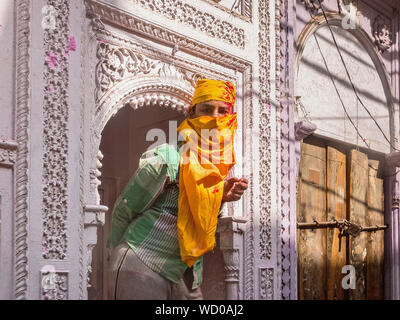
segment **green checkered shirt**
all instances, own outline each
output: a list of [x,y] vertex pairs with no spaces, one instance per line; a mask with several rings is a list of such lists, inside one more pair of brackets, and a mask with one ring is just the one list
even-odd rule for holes
[[[164,144],[149,151],[145,152],[140,159],[138,168],[115,203],[113,210],[111,232],[108,240],[107,247],[111,245],[115,247],[122,242],[126,242],[143,262],[154,271],[175,283],[179,282],[188,267],[181,259],[177,231],[177,221],[179,186],[178,182],[179,166],[179,153],[174,146]],[[194,280],[192,288],[198,288],[202,282],[202,256],[193,266],[193,272]]]

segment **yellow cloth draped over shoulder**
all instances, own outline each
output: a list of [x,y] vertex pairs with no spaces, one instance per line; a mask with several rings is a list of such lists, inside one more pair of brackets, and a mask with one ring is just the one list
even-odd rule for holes
[[[178,132],[183,143],[181,148],[180,163],[177,228],[181,259],[190,267],[203,255],[213,249],[215,245],[215,234],[217,226],[217,221],[223,196],[224,180],[235,163],[235,158],[233,144],[234,135],[237,127],[237,115],[235,113],[220,117],[203,116],[184,120],[178,128]],[[226,101],[233,108],[235,100],[235,88],[231,82],[203,79],[197,82],[191,107],[203,101],[216,100]]]

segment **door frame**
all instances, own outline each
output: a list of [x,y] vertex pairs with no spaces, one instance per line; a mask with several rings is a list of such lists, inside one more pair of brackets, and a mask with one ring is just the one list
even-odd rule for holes
[[[280,59],[282,64],[289,67],[281,75],[280,95],[281,117],[281,184],[282,188],[281,199],[281,274],[282,284],[281,289],[283,299],[297,299],[297,263],[296,198],[298,167],[300,159],[300,142],[306,137],[313,133],[317,128],[314,124],[304,121],[296,122],[294,112],[296,102],[295,93],[296,70],[298,65],[301,42],[305,42],[308,38],[303,36],[298,39],[281,25],[281,33],[284,41],[282,46]],[[400,299],[400,239],[399,235],[400,225],[399,219],[400,187],[400,174],[393,174],[400,169],[400,153],[391,153],[386,156],[387,171],[385,181],[385,220],[390,226],[385,232],[385,263],[384,269],[385,281],[385,299]],[[385,86],[389,87],[393,110],[394,128],[390,135],[398,136],[400,130],[394,129],[399,126],[398,119],[399,108],[397,91],[393,91],[391,83],[398,83],[399,74],[395,72],[391,75],[387,72],[381,56],[370,39],[368,33],[359,26],[355,36],[369,48],[374,61],[378,62],[379,70]],[[295,0],[282,1],[283,20],[293,31],[296,27],[296,5]],[[301,33],[310,35],[318,28],[320,21],[313,19],[307,25]],[[330,12],[328,20],[341,18],[339,14]],[[400,44],[393,46],[391,50],[396,51]],[[394,143],[399,146],[398,138],[394,138]],[[393,22],[397,23],[399,18],[394,18]]]
[[[355,216],[350,216],[350,220],[348,217],[350,206],[350,197],[349,193],[350,183],[350,176],[349,171],[351,163],[351,159],[350,154],[352,150],[356,150],[367,155],[368,160],[379,160],[378,178],[384,181],[383,189],[384,203],[385,207],[384,212],[384,224],[390,224],[387,214],[387,191],[388,187],[386,183],[389,174],[386,169],[387,165],[387,157],[384,153],[360,147],[341,141],[315,134],[311,134],[299,141],[299,150],[297,166],[297,186],[300,186],[299,179],[301,155],[301,150],[302,142],[311,145],[317,146],[326,150],[330,147],[345,155],[346,159],[346,187],[345,191],[346,205],[346,216],[350,221],[354,221]],[[350,239],[349,237],[343,237],[346,239],[342,239],[342,250],[345,250],[346,254],[346,264],[350,263],[350,253],[347,252]],[[384,263],[386,262],[388,236],[389,228],[378,232],[384,232]],[[388,284],[385,282],[387,271],[384,264],[382,270],[383,274],[383,292],[385,299],[386,297],[385,291]],[[326,176],[328,176],[328,155],[325,160],[326,172]],[[350,292],[349,290],[345,290],[345,300],[348,300]],[[325,210],[329,210],[327,201],[325,205]],[[296,203],[297,201],[300,190],[296,194]],[[296,239],[297,241],[298,230],[296,226]],[[296,222],[298,213],[296,209]],[[367,287],[365,287],[365,292],[367,292]],[[328,188],[328,182],[325,188]],[[330,221],[330,219],[326,219],[325,221]],[[306,139],[309,141],[304,141]]]

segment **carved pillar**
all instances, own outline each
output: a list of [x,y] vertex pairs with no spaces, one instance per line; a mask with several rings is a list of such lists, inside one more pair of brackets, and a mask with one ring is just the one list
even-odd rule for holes
[[98,187],[101,183],[102,182],[98,179],[101,175],[101,171],[99,170],[103,167],[101,161],[104,157],[101,151],[99,150],[97,154],[96,164],[96,168],[90,170],[90,180],[91,194],[94,195],[94,203],[96,204],[100,204],[100,196],[98,191]]
[[[20,156],[20,149],[17,142],[7,138],[0,137],[0,231],[0,258],[1,264],[0,281],[1,285],[0,290],[0,300],[9,299],[13,298],[13,271],[14,266],[21,265],[19,260],[15,261],[12,257],[19,249],[26,250],[26,245],[25,238],[21,237],[16,243],[17,247],[13,246],[11,242],[13,235],[13,227],[15,227],[16,233],[26,230],[26,219],[19,219],[13,220],[14,216],[13,207],[17,202],[14,193],[14,185],[18,176],[14,173],[18,168],[16,163],[17,155]],[[26,259],[23,264],[23,268],[19,267],[15,271],[21,271],[15,274],[21,277],[26,265]],[[27,277],[26,272],[23,277]]]
[[239,290],[240,268],[241,263],[240,259],[241,255],[241,250],[243,238],[243,229],[240,228],[247,222],[246,218],[230,216],[226,216],[219,219],[218,230],[220,234],[220,248],[223,253],[225,268],[225,270],[226,300],[239,300]]
[[108,210],[108,206],[96,205],[85,205],[84,210],[84,226],[85,230],[84,237],[84,245],[86,249],[86,255],[85,259],[87,268],[87,289],[91,288],[90,280],[92,257],[92,251],[94,247],[97,243],[97,228],[104,225],[105,221],[105,214]]
[[[94,199],[94,204],[86,204],[84,207],[84,248],[86,248],[85,257],[85,262],[86,270],[85,270],[87,282],[87,289],[89,290],[91,286],[90,284],[90,280],[92,257],[92,251],[97,243],[97,230],[99,226],[103,226],[105,222],[105,214],[108,210],[107,206],[100,205],[100,197],[98,191],[98,186],[102,183],[98,178],[102,175],[100,170],[102,166],[101,161],[103,158],[103,154],[99,151],[98,151],[95,169],[90,170],[90,183],[91,189],[92,199]],[[86,296],[88,291],[85,291]],[[84,298],[87,299],[87,296]]]
[[[316,130],[316,126],[308,121],[301,121],[294,123],[294,131],[293,129],[294,115],[291,107],[292,101],[289,101],[286,114],[282,112],[282,118],[287,117],[282,123],[282,223],[281,228],[282,251],[282,299],[297,299],[297,250],[296,227],[296,203],[298,170],[301,152],[301,141]],[[260,278],[263,279],[260,294],[260,298],[265,299],[274,299],[273,288],[274,270],[270,268],[263,268],[260,272]]]
[[400,152],[394,152],[386,156],[385,198],[385,224],[389,224],[389,228],[385,231],[385,258],[384,275],[385,299],[400,300],[400,252],[399,221],[400,189]]

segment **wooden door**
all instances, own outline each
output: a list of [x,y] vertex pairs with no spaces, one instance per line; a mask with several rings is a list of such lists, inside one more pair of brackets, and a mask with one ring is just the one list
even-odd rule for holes
[[[369,160],[367,155],[356,150],[339,150],[323,142],[319,142],[314,144],[302,143],[298,185],[297,206],[297,223],[311,223],[315,221],[321,222],[346,219],[364,227],[384,224],[383,180],[378,177],[379,160]],[[298,253],[298,298],[311,300],[318,299],[340,300],[351,299],[383,299],[383,279],[384,231],[368,232],[362,232],[356,237],[343,237],[340,246],[339,239],[339,229],[335,228],[325,229],[297,229]],[[354,267],[356,279],[356,289],[344,289],[342,285],[342,279],[348,273],[342,274],[342,269],[346,264]]]
[[[346,155],[331,147],[327,147],[327,188],[326,192],[327,198],[327,221],[331,221],[335,219],[339,221],[347,218],[346,215],[347,201],[346,189],[347,185],[346,176]],[[342,266],[346,265],[346,244],[343,238],[339,245],[339,230],[335,228],[333,229],[327,229],[327,265],[328,269],[327,280],[327,299],[332,300],[336,299],[342,301],[345,297],[345,292],[342,287],[341,283],[343,276],[341,272]],[[339,246],[341,247],[339,252]]]
[[[326,221],[326,153],[325,148],[313,145],[303,144],[301,154],[300,171],[299,206],[298,222]],[[317,279],[326,279],[326,237],[327,229],[316,229],[314,230],[302,230],[298,232],[298,278],[301,279],[298,290],[299,294],[299,299],[326,299],[325,283]]]

